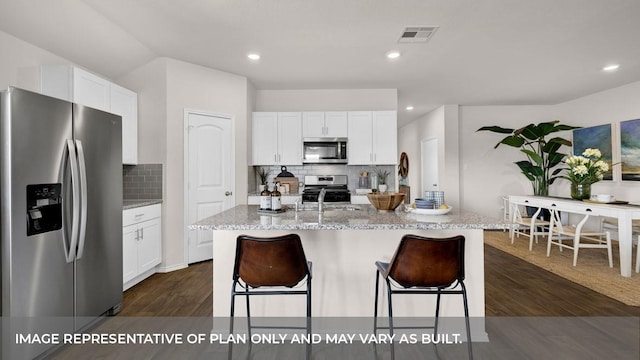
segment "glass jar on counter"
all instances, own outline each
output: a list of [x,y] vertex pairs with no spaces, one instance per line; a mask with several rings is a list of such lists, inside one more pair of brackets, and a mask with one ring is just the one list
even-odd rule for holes
[[379,184],[378,183],[378,178],[377,174],[371,174],[370,185],[371,188],[373,189],[377,189]]

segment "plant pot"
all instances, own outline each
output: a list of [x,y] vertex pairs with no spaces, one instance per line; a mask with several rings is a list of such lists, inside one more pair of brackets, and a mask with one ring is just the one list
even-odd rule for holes
[[[542,208],[537,217],[539,219],[546,221],[550,221],[551,216],[550,211],[549,209]],[[526,210],[528,217],[533,217],[538,209],[539,208],[528,206],[526,206]]]
[[578,200],[589,199],[591,195],[591,184],[578,184],[572,183],[571,186],[571,197]]
[[378,190],[381,192],[386,192],[388,187],[386,184],[379,184],[378,186]]
[[265,190],[266,186],[267,185],[258,185],[258,194],[259,194],[263,191]]

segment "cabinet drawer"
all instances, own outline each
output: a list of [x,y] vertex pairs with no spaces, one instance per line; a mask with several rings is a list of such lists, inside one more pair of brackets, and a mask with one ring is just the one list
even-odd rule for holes
[[156,205],[145,206],[137,208],[129,209],[123,211],[123,226],[126,226],[149,220],[155,218],[161,217],[161,204],[154,204]]

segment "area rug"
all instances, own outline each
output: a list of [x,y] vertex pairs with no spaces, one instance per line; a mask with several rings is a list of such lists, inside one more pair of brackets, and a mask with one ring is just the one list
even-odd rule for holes
[[562,277],[631,306],[640,306],[640,274],[635,272],[635,246],[634,250],[634,270],[630,278],[620,276],[619,253],[617,242],[613,241],[613,252],[614,268],[609,268],[608,264],[607,253],[606,249],[580,249],[576,266],[572,266],[573,258],[573,252],[566,249],[561,253],[556,246],[552,248],[550,256],[546,256],[547,239],[540,237],[538,243],[533,243],[533,250],[529,251],[529,238],[524,236],[516,237],[514,244],[511,244],[508,232],[496,231],[484,231],[485,244],[489,245],[519,258]]

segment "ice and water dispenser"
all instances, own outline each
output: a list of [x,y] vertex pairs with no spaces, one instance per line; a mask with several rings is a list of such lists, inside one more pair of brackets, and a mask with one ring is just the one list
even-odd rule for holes
[[62,214],[61,185],[59,182],[53,184],[45,184],[27,185],[26,193],[27,203],[27,236],[30,236],[51,231],[62,229]]

